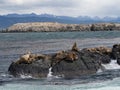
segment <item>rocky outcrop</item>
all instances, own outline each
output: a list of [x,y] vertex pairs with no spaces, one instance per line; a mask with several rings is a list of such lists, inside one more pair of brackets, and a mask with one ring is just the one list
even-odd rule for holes
[[71,24],[65,24],[59,23],[55,22],[57,23],[49,22],[34,22],[32,23],[20,23],[14,24],[14,25],[9,27],[6,31],[9,32],[48,32],[63,31],[80,31],[84,30],[88,31],[90,29],[89,25],[85,25]]
[[106,64],[111,62],[111,55],[112,49],[107,47],[96,47],[94,48],[88,48],[87,50],[95,54],[97,54],[100,56],[96,56],[100,58],[101,63]]
[[109,31],[116,30],[120,30],[120,24],[114,23],[99,23],[97,24],[92,24],[91,27],[91,31]]
[[78,52],[72,51],[68,51],[68,53],[73,52],[77,55],[77,58],[73,60],[75,61],[66,58],[60,61],[60,63],[56,63],[53,67],[52,71],[53,73],[53,75],[63,75],[66,77],[64,78],[78,77],[82,75],[87,75],[91,74],[96,73],[99,68],[101,68],[101,64],[94,53],[93,55],[92,52],[84,50],[83,50]]
[[47,77],[48,71],[49,73],[49,68],[53,67],[52,68],[53,75],[60,75],[66,77],[64,78],[78,77],[83,75],[87,75],[96,73],[99,69],[103,67],[102,64],[106,64],[111,62],[111,57],[113,57],[113,55],[116,59],[117,57],[117,61],[119,65],[119,57],[118,52],[120,52],[120,45],[114,45],[112,49],[107,47],[101,47],[89,48],[85,48],[81,50],[79,50],[76,43],[75,43],[72,48],[71,50],[61,51],[58,52],[53,54],[34,54],[28,53],[20,57],[20,59],[15,62],[13,62],[10,66],[8,70],[10,73],[11,74],[15,76],[19,76],[22,74],[26,75],[30,75],[34,77]]
[[120,66],[120,44],[115,44],[114,46],[113,44],[112,53],[112,57],[113,59],[117,59],[117,62]]
[[43,54],[33,54],[29,52],[27,52],[27,53],[21,56],[20,57],[17,61],[12,63],[9,68],[8,71],[10,71],[10,73],[16,77],[16,76],[20,76],[21,74],[24,75],[30,75],[34,77],[47,77],[48,72],[50,67],[51,67],[51,62],[52,62],[51,60],[54,55],[54,54],[49,55]]
[[32,23],[18,23],[13,25],[9,27],[5,30],[2,32],[53,32],[60,31],[58,32],[67,31],[101,31],[120,30],[120,24],[114,23],[106,23],[90,24],[65,24],[59,23],[55,22],[57,23],[49,22],[34,22]]

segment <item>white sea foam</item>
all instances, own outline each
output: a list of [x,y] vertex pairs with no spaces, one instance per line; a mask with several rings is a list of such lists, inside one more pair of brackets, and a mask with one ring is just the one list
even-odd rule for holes
[[53,77],[52,72],[52,67],[50,67],[49,70],[47,77],[48,78],[49,78]]
[[117,60],[110,60],[112,61],[108,64],[102,64],[105,68],[105,69],[109,70],[114,69],[120,69],[120,65],[117,64]]
[[98,69],[97,73],[101,73],[102,71],[102,69]]
[[27,78],[32,78],[32,76],[30,75],[25,75],[21,74],[20,77],[24,79]]
[[0,76],[4,77],[8,76],[5,74],[1,74]]
[[47,77],[47,78],[51,80],[51,79],[56,78],[60,78],[64,77],[64,75],[60,75],[56,76],[52,74],[53,72],[52,71],[52,67],[50,67],[49,70]]

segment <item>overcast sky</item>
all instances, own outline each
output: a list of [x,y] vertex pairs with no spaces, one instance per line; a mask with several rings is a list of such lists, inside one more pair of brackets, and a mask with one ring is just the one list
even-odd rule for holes
[[22,14],[25,13],[29,13],[44,14],[44,13],[57,15],[72,16],[98,16],[102,17],[107,16],[120,16],[120,0],[0,0],[0,14],[1,14],[16,13]]

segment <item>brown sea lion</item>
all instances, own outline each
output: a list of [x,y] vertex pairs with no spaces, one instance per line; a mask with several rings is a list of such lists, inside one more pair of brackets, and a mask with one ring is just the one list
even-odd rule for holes
[[79,51],[78,46],[77,48],[77,43],[75,42],[72,47],[72,51]]

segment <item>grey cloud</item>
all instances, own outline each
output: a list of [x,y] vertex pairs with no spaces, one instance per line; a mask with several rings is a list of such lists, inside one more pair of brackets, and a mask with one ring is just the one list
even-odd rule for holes
[[43,13],[48,13],[57,15],[61,15],[76,16],[84,15],[93,16],[118,16],[120,15],[119,10],[120,12],[120,8],[119,6],[120,0],[100,0],[102,1],[94,0],[23,0],[23,3],[21,4],[20,5],[18,1],[18,3],[14,3],[15,1],[13,2],[12,0],[12,3],[10,3],[6,2],[11,0],[0,0],[0,12],[1,10],[0,14],[6,14],[10,12],[15,13],[26,13],[24,12],[32,13],[32,12],[40,14]]
[[37,9],[35,10],[39,9],[37,10],[41,9],[46,8],[44,9],[49,9],[50,12],[50,10],[56,12],[54,11],[58,11],[58,9],[62,10],[63,8],[65,11],[65,8],[75,7],[76,5],[73,0],[70,1],[66,0],[58,0],[54,1],[50,0],[43,0],[43,2],[30,3],[29,1],[29,5],[27,2],[27,4],[25,3],[21,5],[18,5],[5,2],[7,3],[4,2],[4,5],[3,2],[0,6],[0,8],[7,10],[8,10],[9,13],[10,11],[13,12],[11,11],[17,12],[23,10],[23,11],[27,10],[25,11],[30,11],[30,8],[32,12],[33,11],[34,13],[33,9]]
[[31,2],[25,3],[24,3],[21,5],[14,4],[12,3],[7,3],[5,0],[1,0],[0,3],[1,1],[0,5],[0,9],[1,8],[8,10],[19,10],[33,8],[56,8],[57,10],[58,6],[60,9],[60,7],[63,8],[67,8],[76,6],[73,0],[70,1],[66,0],[54,0],[56,1],[48,0],[43,0],[43,2],[39,2],[39,1],[35,3],[29,3]]
[[2,4],[5,3],[5,0],[0,0],[0,4],[1,2]]

